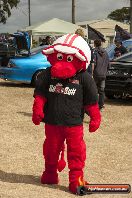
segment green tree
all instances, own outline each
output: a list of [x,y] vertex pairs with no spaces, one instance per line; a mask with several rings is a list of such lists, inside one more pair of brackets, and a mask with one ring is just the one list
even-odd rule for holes
[[111,12],[108,16],[108,18],[112,19],[117,21],[130,23],[130,8],[128,7],[124,7],[120,9],[116,9],[116,10]]
[[7,20],[7,18],[11,16],[11,9],[15,7],[17,7],[17,6],[20,1],[21,0],[0,0],[0,23],[1,23],[5,24]]

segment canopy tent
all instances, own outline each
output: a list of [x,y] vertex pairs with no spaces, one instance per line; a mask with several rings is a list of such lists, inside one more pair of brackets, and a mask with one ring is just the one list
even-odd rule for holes
[[83,29],[86,35],[87,35],[87,33],[85,29],[79,26],[69,22],[61,20],[57,18],[54,18],[50,20],[42,23],[39,23],[35,25],[26,27],[23,31],[30,31],[32,35],[61,35],[69,33],[75,33],[75,31],[79,28]]

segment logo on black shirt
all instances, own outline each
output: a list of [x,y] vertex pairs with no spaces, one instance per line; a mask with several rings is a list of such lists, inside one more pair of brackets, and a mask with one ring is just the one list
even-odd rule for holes
[[54,87],[54,85],[50,85],[49,90],[49,92],[59,93],[64,94],[71,95],[75,95],[76,89],[75,88],[71,89],[69,87],[65,87],[65,89],[61,83],[57,83]]

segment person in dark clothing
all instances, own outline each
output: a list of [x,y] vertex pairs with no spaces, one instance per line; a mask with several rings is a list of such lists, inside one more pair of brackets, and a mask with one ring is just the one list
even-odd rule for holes
[[94,53],[93,48],[89,45],[91,52],[91,60],[87,70],[89,74],[93,76],[93,72],[94,64]]
[[94,51],[94,60],[95,60],[93,72],[93,77],[97,86],[98,90],[99,97],[98,100],[99,107],[100,109],[104,108],[104,103],[105,91],[104,93],[105,87],[105,81],[108,68],[109,64],[109,58],[107,53],[101,46],[101,40],[95,40],[94,43],[95,48]]
[[128,52],[126,48],[123,46],[121,41],[115,40],[115,44],[116,46],[114,56],[114,58],[116,58]]
[[45,39],[42,39],[42,41],[39,46],[41,46],[45,45]]
[[47,45],[51,45],[52,43],[51,37],[50,36],[46,36],[46,38],[42,40],[42,44],[41,42],[40,46]]
[[52,44],[51,41],[51,37],[50,36],[46,36],[45,41],[45,45],[51,45]]

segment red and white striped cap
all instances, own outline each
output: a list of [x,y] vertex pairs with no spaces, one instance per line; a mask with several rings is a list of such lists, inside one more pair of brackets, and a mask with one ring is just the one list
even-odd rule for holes
[[82,61],[86,62],[86,65],[84,69],[87,69],[91,59],[91,51],[87,43],[82,37],[77,35],[78,34],[68,34],[58,38],[53,44],[53,45],[47,48],[42,51],[43,54],[48,55],[54,53],[54,50],[63,53],[68,54],[72,54],[76,56],[76,57]]

